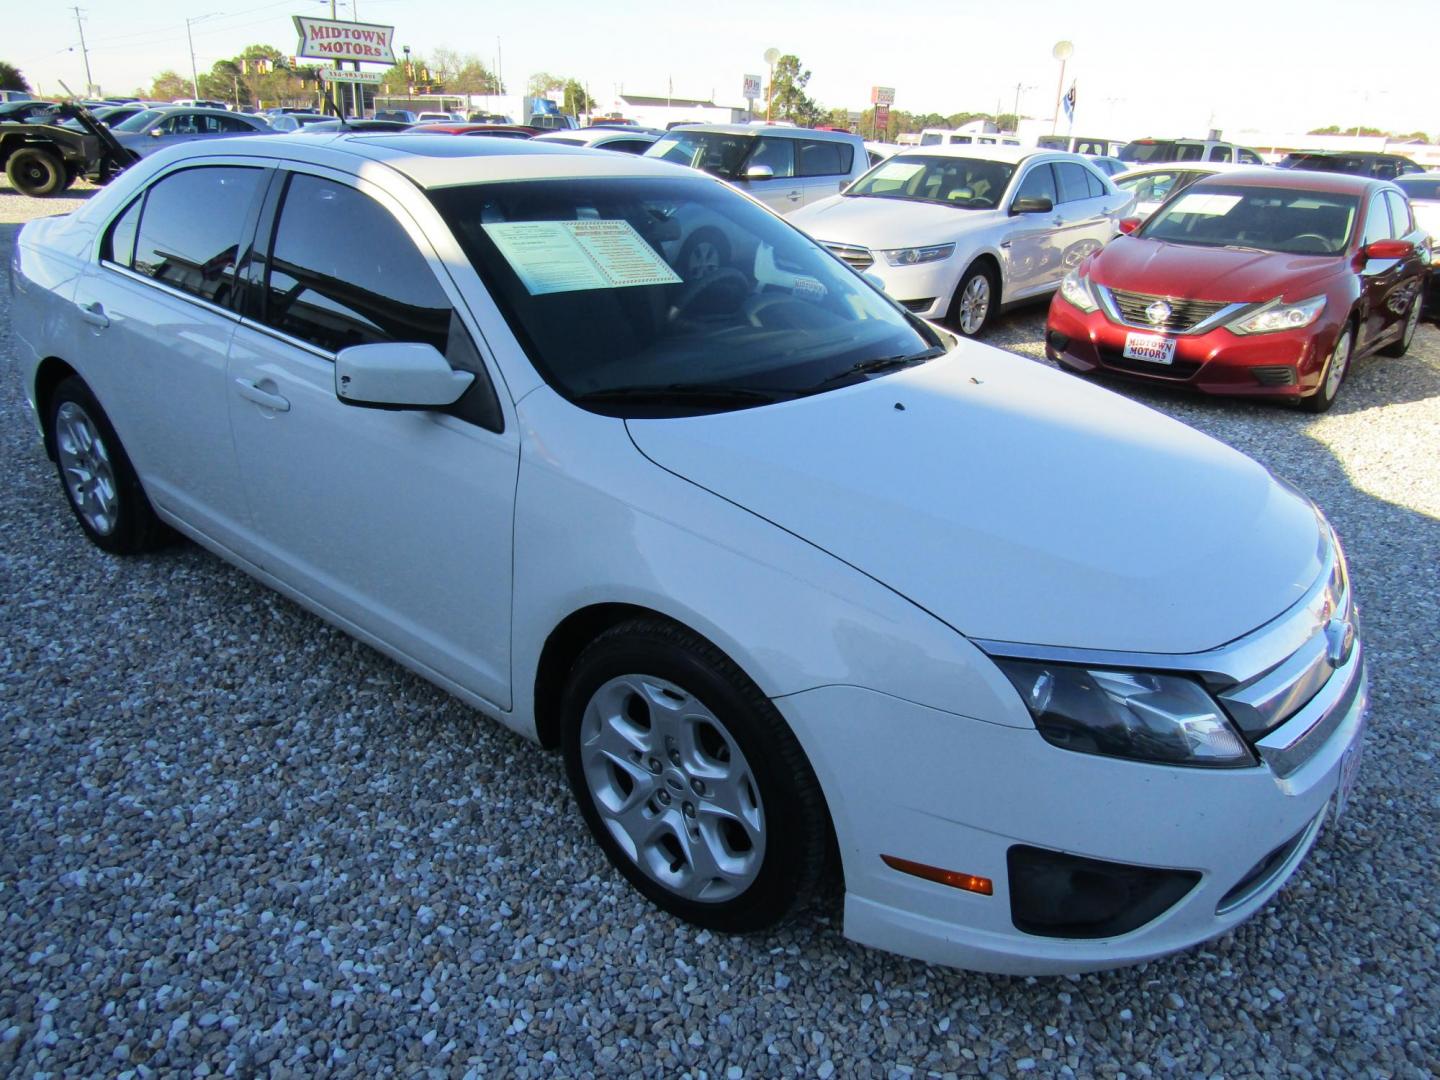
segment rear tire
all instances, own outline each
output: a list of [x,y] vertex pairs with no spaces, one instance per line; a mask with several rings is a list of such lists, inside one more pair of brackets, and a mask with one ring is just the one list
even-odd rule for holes
[[822,879],[831,848],[829,818],[819,784],[797,740],[771,702],[737,666],[712,645],[681,627],[659,619],[637,619],[612,627],[583,650],[568,675],[562,698],[562,748],[568,779],[585,822],[611,862],[635,888],[663,910],[698,925],[726,932],[758,931],[775,923],[806,900]]
[[20,193],[32,197],[44,197],[55,194],[68,186],[65,164],[57,155],[41,147],[26,146],[12,153],[6,164],[6,176],[12,186]]
[[1416,294],[1406,312],[1402,338],[1380,350],[1381,355],[1396,358],[1404,356],[1410,347],[1421,318],[1424,290],[1423,285]]
[[1340,389],[1348,375],[1353,352],[1354,324],[1347,323],[1339,335],[1322,371],[1319,386],[1314,393],[1301,399],[1301,405],[1307,411],[1318,414],[1329,410],[1338,395]]
[[162,546],[173,535],[155,514],[112,425],[87,385],[75,375],[58,384],[47,406],[46,428],[64,495],[82,529],[95,545],[112,554],[128,555],[143,553]]

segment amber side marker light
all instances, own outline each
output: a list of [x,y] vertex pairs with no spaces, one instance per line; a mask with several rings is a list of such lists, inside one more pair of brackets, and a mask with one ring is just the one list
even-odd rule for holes
[[984,877],[952,871],[888,855],[882,855],[882,861],[895,870],[962,890],[988,896],[993,895],[993,887],[991,879]]

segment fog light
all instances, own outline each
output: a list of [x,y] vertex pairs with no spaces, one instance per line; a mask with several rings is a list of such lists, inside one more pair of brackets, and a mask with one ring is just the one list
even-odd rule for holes
[[1010,848],[1007,856],[1013,922],[1022,932],[1053,938],[1097,938],[1117,936],[1139,928],[1171,908],[1192,889],[1202,876],[1196,871],[1158,869],[1097,860],[1021,845]]
[[989,878],[944,869],[888,855],[881,855],[882,859],[888,866],[899,871],[955,888],[987,896],[993,895],[993,883]]

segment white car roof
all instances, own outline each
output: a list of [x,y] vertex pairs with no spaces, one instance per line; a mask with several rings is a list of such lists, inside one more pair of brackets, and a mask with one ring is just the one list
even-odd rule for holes
[[1131,178],[1157,173],[1183,171],[1215,173],[1260,168],[1265,166],[1257,166],[1251,163],[1216,162],[1193,160],[1150,163],[1133,167],[1111,177],[1112,181],[1118,181],[1123,178]]
[[455,135],[400,132],[339,132],[321,135],[296,133],[187,142],[153,155],[151,161],[170,162],[187,157],[242,156],[324,165],[364,175],[367,170],[379,167],[391,168],[425,189],[469,184],[539,179],[603,177],[663,177],[692,179],[706,174],[682,166],[637,155],[592,153],[588,148],[523,139],[469,138]]
[[905,147],[895,158],[904,158],[937,156],[979,160],[987,160],[1016,164],[1033,157],[1042,157],[1057,161],[1074,161],[1095,168],[1084,155],[1061,151],[1041,150],[1031,147],[997,144],[939,144],[930,146]]
[[627,129],[623,127],[601,127],[590,129],[558,129],[535,136],[531,141],[569,144],[574,145],[577,141],[587,145],[625,139],[652,142],[657,141],[662,136],[637,128]]
[[848,142],[858,140],[859,136],[844,132],[803,128],[787,124],[769,124],[762,121],[751,124],[687,124],[666,133],[668,135],[697,132],[754,136],[767,133],[793,138],[812,138],[839,140]]

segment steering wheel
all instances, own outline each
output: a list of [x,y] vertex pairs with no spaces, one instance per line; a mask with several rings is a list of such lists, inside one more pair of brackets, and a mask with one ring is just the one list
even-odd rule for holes
[[1333,247],[1333,243],[1331,239],[1314,233],[1299,234],[1291,240],[1291,245],[1298,245],[1305,241],[1314,241],[1321,247],[1322,251],[1316,253],[1329,253]]
[[733,308],[737,308],[751,292],[750,278],[734,267],[722,267],[689,281],[670,306],[667,317],[668,321],[673,322],[685,316],[701,297],[722,286],[736,293]]

